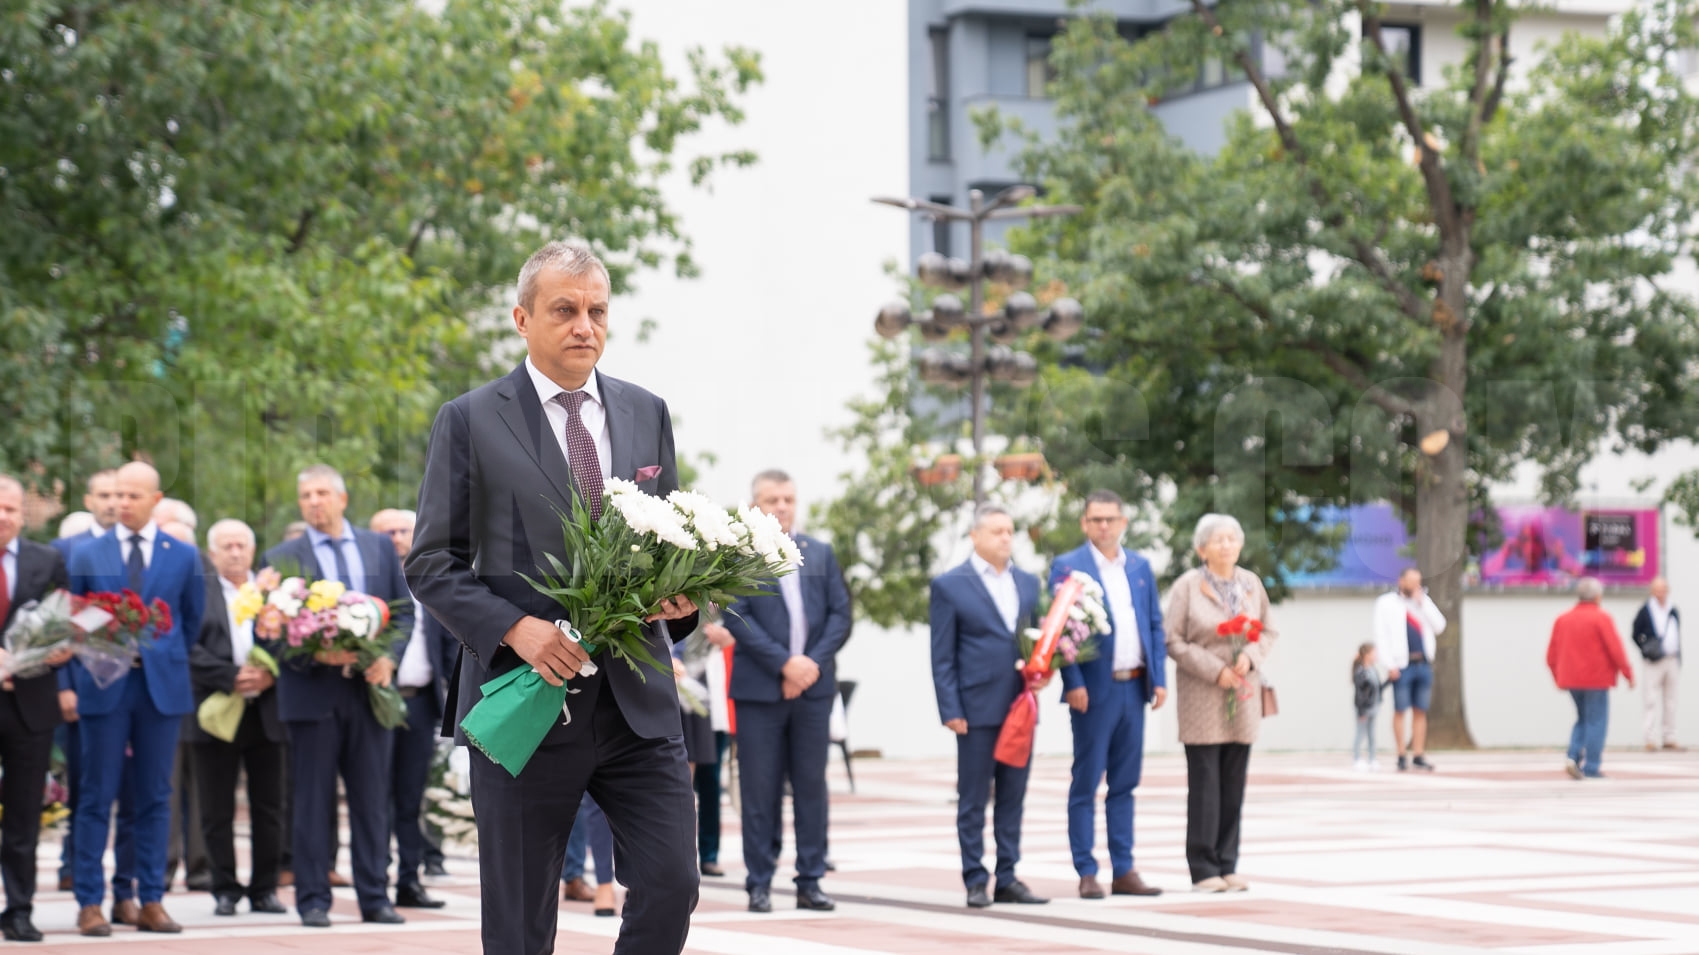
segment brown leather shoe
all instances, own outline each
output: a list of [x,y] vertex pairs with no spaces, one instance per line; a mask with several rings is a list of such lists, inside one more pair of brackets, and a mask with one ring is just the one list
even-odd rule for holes
[[328,875],[328,882],[331,887],[348,887],[352,885],[351,881],[340,873],[333,869]]
[[563,884],[562,901],[585,902],[592,902],[596,896],[594,890],[588,886],[582,878],[575,878]]
[[1079,884],[1079,894],[1082,899],[1105,899],[1105,893],[1101,885],[1093,874],[1081,877]]
[[58,887],[59,891],[72,891],[74,888],[74,879],[69,876],[61,876],[58,880]]
[[1162,890],[1145,884],[1136,871],[1132,871],[1112,880],[1111,887],[1112,894],[1117,895],[1146,896],[1156,896],[1161,894]]
[[139,931],[146,932],[175,934],[182,932],[182,927],[167,914],[161,903],[155,902],[142,904],[139,921],[137,925]]
[[97,937],[106,937],[111,935],[111,927],[98,905],[80,907],[77,923],[79,933],[84,936]]
[[134,926],[139,924],[140,910],[136,902],[130,899],[114,901],[111,912],[111,923],[114,924]]

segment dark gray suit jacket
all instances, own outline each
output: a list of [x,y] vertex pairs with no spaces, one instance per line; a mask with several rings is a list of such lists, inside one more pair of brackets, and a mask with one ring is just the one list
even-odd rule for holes
[[[543,554],[563,555],[562,519],[575,493],[569,464],[550,428],[534,386],[523,363],[507,376],[458,397],[440,408],[433,427],[419,496],[414,541],[404,566],[413,594],[465,647],[450,682],[444,730],[464,742],[457,724],[481,697],[481,684],[523,662],[502,642],[510,627],[527,615],[551,621],[561,616],[557,603],[534,590],[520,575],[536,578],[547,565]],[[600,395],[607,411],[612,477],[634,480],[640,468],[659,467],[657,475],[638,485],[646,492],[664,496],[678,487],[672,428],[666,403],[641,387],[597,373]],[[600,667],[630,728],[642,738],[678,736],[682,731],[673,675],[646,669],[641,675],[621,662],[603,660]],[[672,648],[664,625],[649,628],[650,649],[657,660],[666,661]],[[673,622],[679,633],[688,633],[696,625],[693,618]],[[573,721],[574,731],[589,722]]]

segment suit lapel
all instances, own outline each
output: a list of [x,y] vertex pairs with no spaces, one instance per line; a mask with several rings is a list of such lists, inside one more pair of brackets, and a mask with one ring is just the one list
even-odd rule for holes
[[541,408],[541,401],[523,363],[507,378],[498,393],[507,400],[499,406],[498,413],[513,434],[515,439],[549,480],[565,503],[573,500],[574,490],[569,466],[547,425],[547,419]]
[[362,558],[365,573],[364,592],[372,595],[380,577],[379,569],[382,565],[382,555],[376,545],[388,542],[379,540],[372,536],[367,536],[355,531],[355,539]]
[[149,598],[160,595],[160,585],[168,571],[166,566],[175,559],[176,541],[168,535],[156,529],[152,558],[148,563],[143,579],[144,583],[144,597]]
[[623,383],[598,373],[599,389],[608,423],[610,451],[610,473],[612,477],[630,481],[635,477],[636,465],[633,459],[635,440],[635,413],[631,402],[624,400]]
[[991,619],[996,625],[999,631],[1005,630],[1000,610],[981,575],[970,560],[961,566],[963,574],[969,579],[969,587],[982,598],[983,606],[987,608]]
[[1120,624],[1115,619],[1109,602],[1102,575],[1099,571],[1094,545],[1089,542],[1076,552],[1079,556],[1076,562],[1078,568],[1092,578],[1104,595],[1104,608],[1111,622],[1112,632],[1102,636],[1108,658],[1113,660],[1115,644]]

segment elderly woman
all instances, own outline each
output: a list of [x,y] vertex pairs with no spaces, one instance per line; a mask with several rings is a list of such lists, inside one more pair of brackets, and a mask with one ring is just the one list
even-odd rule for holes
[[1242,805],[1251,744],[1256,740],[1262,716],[1262,667],[1275,636],[1265,629],[1248,640],[1254,627],[1242,627],[1238,634],[1221,634],[1221,626],[1242,616],[1268,626],[1270,601],[1258,576],[1236,565],[1245,540],[1241,524],[1231,516],[1207,513],[1197,524],[1193,544],[1204,566],[1186,572],[1172,585],[1165,616],[1166,646],[1179,675],[1175,687],[1180,740],[1185,747],[1188,772],[1187,860],[1196,892],[1244,891],[1249,885],[1236,873]]

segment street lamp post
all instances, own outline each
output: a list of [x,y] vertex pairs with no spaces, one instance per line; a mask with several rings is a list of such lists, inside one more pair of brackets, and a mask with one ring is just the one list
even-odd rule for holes
[[[892,302],[879,311],[874,328],[883,337],[894,340],[914,324],[928,341],[943,341],[958,327],[968,330],[971,349],[966,357],[939,349],[924,350],[918,359],[920,377],[928,383],[971,386],[972,443],[976,464],[973,470],[973,491],[976,504],[984,501],[984,469],[976,463],[983,453],[986,381],[1001,380],[1023,388],[1036,381],[1037,365],[1031,355],[1007,347],[1024,331],[1041,326],[1053,339],[1064,340],[1078,332],[1083,323],[1083,308],[1072,298],[1059,298],[1042,314],[1034,297],[1023,290],[1032,279],[1032,263],[1026,256],[983,251],[983,228],[987,221],[1068,215],[1081,211],[1079,206],[1017,206],[1036,195],[1035,186],[1021,184],[1007,187],[987,202],[979,189],[969,191],[969,206],[965,209],[914,198],[876,198],[872,201],[921,213],[932,219],[968,222],[970,231],[970,260],[948,258],[937,252],[926,253],[917,261],[917,276],[923,284],[954,291],[969,290],[966,307],[954,294],[938,295],[930,311],[914,317],[907,302]],[[984,313],[984,283],[988,278],[1015,287],[1001,313]]]

